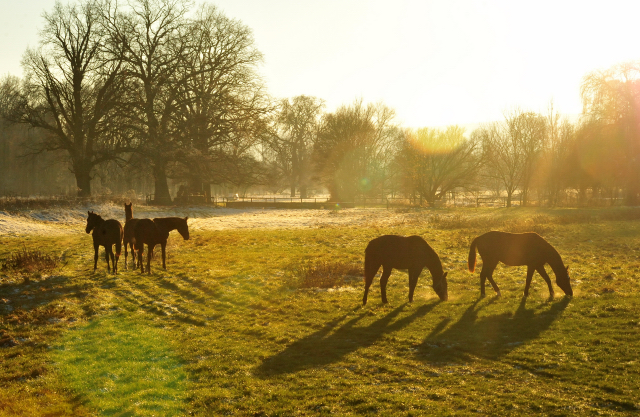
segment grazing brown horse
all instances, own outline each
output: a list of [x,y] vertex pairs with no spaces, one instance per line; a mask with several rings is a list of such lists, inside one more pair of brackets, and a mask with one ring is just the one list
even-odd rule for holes
[[166,269],[165,256],[166,246],[170,231],[177,230],[185,241],[189,239],[189,231],[187,223],[188,217],[183,218],[177,217],[165,217],[167,218],[141,219],[136,223],[134,232],[135,248],[138,252],[138,263],[143,274],[144,272],[144,267],[142,263],[142,259],[145,243],[148,247],[147,262],[147,272],[150,273],[150,262],[153,252],[154,246],[161,244],[163,268]]
[[550,265],[556,276],[556,284],[568,295],[573,295],[568,272],[568,267],[565,267],[559,254],[553,246],[536,233],[511,233],[496,231],[492,231],[475,238],[471,244],[468,259],[468,267],[470,272],[474,272],[476,263],[476,248],[482,259],[483,265],[480,274],[480,283],[481,295],[485,296],[485,280],[488,279],[496,293],[500,296],[500,291],[492,276],[494,270],[500,261],[509,266],[518,266],[527,265],[527,275],[524,296],[528,296],[530,285],[534,272],[538,271],[548,285],[551,298],[555,295],[550,278],[543,267],[546,263]]
[[134,236],[135,226],[139,219],[133,218],[132,203],[126,204],[124,204],[125,212],[124,241],[124,245],[125,269],[127,269],[128,245],[131,249],[133,266],[135,269],[136,263],[136,256],[134,248]]
[[[89,210],[85,232],[88,234],[93,231],[92,235],[95,254],[94,255],[94,273],[97,268],[97,262],[98,258],[99,246],[105,247],[105,252],[108,270],[110,273],[109,262],[110,257],[113,268],[113,273],[117,274],[117,265],[121,250],[123,235],[123,229],[119,221],[113,219],[105,220],[99,215]],[[116,248],[115,258],[112,247],[114,244]]]
[[409,277],[409,301],[413,302],[413,295],[419,277],[424,267],[428,268],[432,276],[434,290],[442,301],[446,301],[448,298],[446,274],[443,270],[441,262],[437,254],[421,236],[412,236],[406,237],[394,235],[384,235],[369,241],[365,251],[365,288],[363,300],[363,305],[366,305],[368,292],[374,277],[382,265],[383,271],[380,282],[382,302],[387,304],[386,289],[387,282],[393,268],[400,269],[408,269]]

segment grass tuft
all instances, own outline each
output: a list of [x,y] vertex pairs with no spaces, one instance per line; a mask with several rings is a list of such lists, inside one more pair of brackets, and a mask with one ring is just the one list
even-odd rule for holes
[[364,273],[362,265],[350,262],[337,261],[333,262],[325,261],[314,263],[297,264],[290,266],[287,271],[289,276],[293,278],[299,288],[332,288],[351,285],[352,282],[356,280],[360,281]]

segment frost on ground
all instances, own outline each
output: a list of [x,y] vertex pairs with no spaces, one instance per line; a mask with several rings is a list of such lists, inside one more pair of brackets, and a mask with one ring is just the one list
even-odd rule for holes
[[[343,209],[339,210],[309,209],[236,209],[205,206],[174,207],[134,206],[134,217],[141,218],[168,217],[172,216],[189,217],[189,226],[192,231],[204,230],[251,229],[297,229],[345,226],[349,227],[394,226],[419,223],[427,220],[422,213],[370,208]],[[14,213],[0,211],[0,235],[19,236],[30,234],[60,234],[83,233],[86,225],[87,212],[91,210],[99,214],[105,219],[118,219],[124,226],[124,207],[114,204],[85,205],[71,209],[65,208],[25,211]]]

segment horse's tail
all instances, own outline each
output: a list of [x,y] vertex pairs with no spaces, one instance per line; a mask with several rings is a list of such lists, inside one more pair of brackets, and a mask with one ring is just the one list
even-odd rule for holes
[[475,271],[476,261],[476,252],[477,238],[476,238],[471,242],[468,258],[468,270],[473,273]]

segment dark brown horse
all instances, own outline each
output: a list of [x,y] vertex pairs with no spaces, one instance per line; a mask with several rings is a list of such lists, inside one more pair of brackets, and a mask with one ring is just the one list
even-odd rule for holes
[[134,248],[134,236],[135,226],[139,219],[133,218],[132,203],[126,204],[124,204],[125,212],[124,241],[124,245],[125,269],[127,269],[128,246],[130,247],[132,256],[133,267],[135,268],[136,264],[136,256]]
[[478,237],[471,243],[468,260],[468,267],[470,272],[474,272],[476,263],[476,248],[482,259],[483,265],[480,274],[480,283],[481,295],[485,296],[485,282],[487,278],[496,292],[500,296],[500,291],[492,276],[494,270],[500,261],[509,266],[518,266],[527,265],[527,275],[524,296],[528,296],[530,285],[534,272],[538,271],[548,285],[550,297],[554,297],[554,290],[550,279],[543,266],[548,263],[556,275],[556,284],[568,295],[573,295],[568,272],[568,267],[565,267],[559,254],[553,246],[536,233],[511,233],[496,231],[491,231]]
[[380,282],[382,302],[387,304],[386,289],[387,282],[393,268],[400,269],[408,269],[409,277],[409,301],[413,302],[413,295],[419,277],[424,267],[428,268],[432,276],[434,290],[442,301],[446,301],[448,297],[446,274],[443,270],[441,262],[437,254],[421,236],[404,237],[395,235],[384,235],[370,241],[365,251],[365,288],[363,300],[363,305],[366,305],[368,292],[374,277],[382,265],[383,271]]
[[[93,231],[92,235],[94,248],[94,273],[97,268],[97,262],[98,258],[99,246],[105,247],[105,252],[108,270],[110,273],[109,262],[110,258],[113,269],[113,273],[117,274],[117,265],[121,250],[123,235],[123,229],[119,221],[113,219],[105,220],[99,215],[89,210],[85,232],[88,234]],[[115,244],[116,252],[114,256],[112,247]]]
[[188,217],[183,218],[177,217],[166,217],[168,218],[141,219],[136,223],[134,232],[135,248],[138,253],[138,262],[142,273],[144,273],[144,267],[142,263],[142,259],[145,243],[148,247],[147,262],[147,272],[150,273],[150,263],[154,247],[159,244],[161,244],[163,268],[166,269],[165,256],[166,246],[170,231],[177,230],[185,241],[189,239],[189,231],[187,223]]

